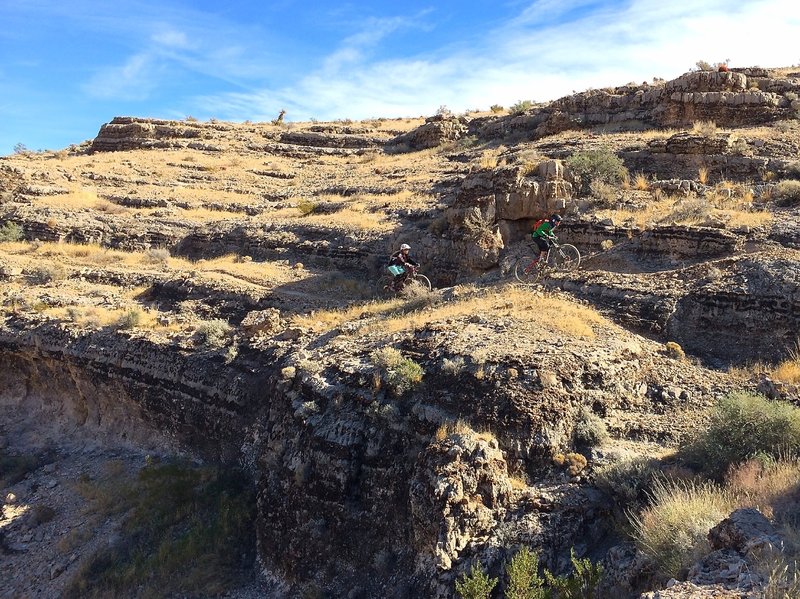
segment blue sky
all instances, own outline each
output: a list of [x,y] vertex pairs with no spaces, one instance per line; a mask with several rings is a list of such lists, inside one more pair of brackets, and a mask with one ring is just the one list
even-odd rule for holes
[[696,0],[692,3],[663,0],[594,1],[590,0],[498,0],[491,2],[440,1],[303,2],[292,0],[258,1],[94,0],[0,0],[0,155],[9,154],[18,142],[32,149],[56,149],[94,137],[100,126],[115,116],[271,121],[283,107],[287,120],[428,116],[444,105],[455,112],[526,100],[545,101],[583,89],[680,76],[701,60],[713,62],[729,59],[732,66],[788,66],[800,63],[800,13],[795,0]]

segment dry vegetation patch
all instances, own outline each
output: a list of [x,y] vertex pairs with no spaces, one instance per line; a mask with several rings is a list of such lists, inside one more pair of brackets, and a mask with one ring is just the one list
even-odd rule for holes
[[610,326],[609,322],[592,308],[561,296],[537,294],[515,286],[506,286],[498,290],[478,290],[468,291],[466,296],[450,301],[440,301],[434,293],[412,298],[394,298],[389,300],[355,305],[343,310],[319,311],[310,316],[297,317],[295,323],[318,331],[329,330],[345,322],[370,316],[374,317],[357,328],[361,331],[377,331],[389,333],[417,329],[435,322],[461,319],[475,315],[490,315],[496,319],[511,318],[518,329],[537,339],[544,340],[553,335],[592,339],[596,337],[596,327]]

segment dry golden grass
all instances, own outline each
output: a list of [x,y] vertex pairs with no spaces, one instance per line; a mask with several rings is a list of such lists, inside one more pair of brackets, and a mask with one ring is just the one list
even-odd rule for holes
[[515,476],[511,475],[513,476],[509,476],[509,481],[511,488],[515,491],[521,491],[527,489],[529,485],[525,479],[519,476]]
[[179,217],[194,221],[208,222],[213,221],[239,220],[244,221],[249,219],[248,215],[240,212],[213,210],[206,208],[193,208],[180,211]]
[[779,381],[790,384],[800,384],[800,341],[799,341],[787,359],[783,361],[775,368],[770,373],[773,378]]
[[529,325],[531,335],[537,339],[545,339],[554,334],[576,338],[594,338],[596,334],[593,327],[609,325],[608,321],[592,308],[554,296],[538,296],[525,289],[514,286],[509,286],[496,293],[476,293],[455,301],[429,304],[423,301],[421,307],[419,299],[406,300],[401,298],[352,306],[343,310],[324,311],[316,312],[312,316],[296,317],[296,324],[319,331],[329,330],[345,322],[368,315],[378,317],[378,321],[365,322],[360,330],[378,331],[389,333],[419,328],[433,322],[462,318],[475,314],[490,313],[499,318],[512,318],[522,326]]
[[688,197],[681,195],[665,194],[656,189],[653,195],[653,199],[640,209],[608,209],[596,210],[595,215],[599,218],[611,218],[617,222],[626,223],[643,229],[654,223],[665,222],[674,222],[680,224],[702,224],[711,219],[721,220],[729,227],[748,226],[755,227],[764,226],[770,223],[773,217],[770,212],[762,209],[762,205],[756,204],[748,186],[737,185],[732,188],[724,186],[724,181],[718,191],[714,190],[704,197]]
[[684,198],[681,196],[672,196],[665,194],[654,194],[653,199],[640,209],[605,209],[596,211],[596,216],[601,219],[606,218],[611,218],[618,222],[628,223],[639,228],[646,228],[647,226],[660,221],[669,215],[677,202]]
[[757,460],[751,460],[739,465],[730,472],[727,477],[727,485],[730,490],[738,499],[737,503],[744,507],[754,507],[758,509],[768,517],[772,517],[775,506],[797,488],[800,480],[800,462],[796,459],[790,459],[767,464]]
[[644,140],[663,139],[671,137],[680,132],[679,130],[671,128],[666,129],[650,129],[643,131],[630,134],[631,135]]
[[[296,207],[286,207],[263,213],[252,219],[257,222],[280,222],[284,221],[313,224],[322,227],[342,228],[352,230],[377,231],[390,231],[397,226],[393,219],[387,213],[399,208],[409,209],[428,207],[435,202],[430,196],[416,194],[408,189],[390,194],[362,194],[351,196],[343,196],[324,194],[312,198],[294,197],[289,199]],[[326,202],[338,204],[342,207],[333,212],[315,213],[315,206]]]
[[289,269],[270,262],[242,261],[237,254],[230,254],[221,257],[208,260],[200,260],[196,262],[192,262],[171,258],[170,260],[195,269],[200,272],[216,272],[226,274],[238,278],[260,283],[279,281],[288,279]]
[[650,184],[648,178],[644,174],[640,173],[635,176],[634,181],[634,188],[641,191],[645,191],[649,189]]
[[706,166],[701,166],[698,170],[698,181],[705,186],[708,182],[709,170]]
[[439,426],[434,436],[435,441],[441,441],[454,434],[465,435],[473,433],[471,428],[462,418],[455,421],[449,421]]
[[330,214],[313,214],[303,220],[319,226],[325,226],[355,230],[384,231],[389,231],[395,228],[396,224],[387,218],[384,214],[372,212],[366,212],[363,205],[353,204],[337,212]]
[[401,309],[407,304],[407,299],[400,297],[352,305],[341,309],[316,311],[309,315],[295,316],[292,320],[292,324],[318,332],[328,331],[346,322],[372,316],[385,316]]
[[149,309],[144,309],[135,305],[122,308],[108,308],[96,306],[69,306],[44,309],[41,313],[54,319],[74,322],[82,327],[93,328],[113,327],[134,330],[139,329],[173,331],[178,331],[183,329],[182,325],[174,323],[163,325],[158,321],[159,313]]
[[101,202],[96,189],[92,187],[85,187],[77,185],[71,185],[70,191],[65,194],[39,197],[36,201],[37,205],[47,206],[71,210],[80,209],[96,209]]
[[148,252],[128,252],[104,248],[96,244],[48,243],[33,244],[25,242],[0,243],[0,254],[20,256],[24,259],[29,255],[35,257],[37,265],[52,264],[78,266],[114,266],[135,271],[174,271],[179,272],[192,271],[207,275],[214,273],[221,274],[260,285],[264,285],[298,279],[298,272],[271,262],[246,261],[237,255],[231,254],[208,260],[191,261],[183,258],[169,256],[162,260],[154,260]]
[[692,133],[703,136],[708,137],[715,135],[719,132],[719,128],[714,121],[697,121],[693,123],[692,129]]

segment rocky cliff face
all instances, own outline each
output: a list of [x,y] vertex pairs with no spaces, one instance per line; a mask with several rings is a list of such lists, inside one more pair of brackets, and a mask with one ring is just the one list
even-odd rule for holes
[[[50,420],[65,430],[85,430],[156,447],[174,446],[217,460],[246,464],[258,488],[259,554],[264,569],[286,592],[318,586],[339,593],[359,588],[364,596],[450,595],[454,578],[473,556],[500,567],[509,538],[539,546],[547,563],[554,564],[572,544],[589,543],[603,531],[591,522],[603,503],[552,468],[551,456],[568,446],[580,407],[588,405],[621,434],[641,438],[662,438],[667,430],[657,416],[635,417],[671,405],[669,434],[681,436],[681,413],[688,428],[694,411],[726,388],[721,379],[687,366],[663,378],[655,364],[670,361],[653,346],[621,336],[614,347],[576,341],[570,346],[524,342],[514,349],[489,342],[492,352],[479,358],[469,356],[476,339],[497,339],[509,333],[487,323],[465,321],[455,337],[450,326],[426,328],[400,342],[407,356],[424,356],[425,385],[401,396],[375,385],[370,349],[388,341],[381,334],[326,334],[328,341],[306,331],[293,341],[263,333],[239,344],[237,357],[226,362],[224,351],[200,351],[134,336],[79,332],[75,328],[19,319],[7,320],[2,330],[2,410]],[[461,371],[442,370],[443,357],[463,355]],[[441,426],[460,418],[471,424],[437,433]],[[326,568],[308,567],[325,554]],[[528,482],[512,484],[511,471]],[[643,363],[654,365],[640,377]]]

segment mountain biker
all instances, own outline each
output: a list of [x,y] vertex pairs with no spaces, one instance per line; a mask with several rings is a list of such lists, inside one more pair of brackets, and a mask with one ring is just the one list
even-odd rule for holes
[[403,243],[398,251],[391,255],[387,264],[387,268],[394,278],[391,284],[392,289],[398,291],[402,289],[411,273],[413,269],[419,267],[419,263],[410,256],[411,247],[407,244]]
[[531,266],[536,264],[543,255],[546,259],[555,236],[553,232],[560,224],[562,220],[561,216],[557,214],[553,214],[550,218],[543,221],[532,231],[531,235],[533,240],[538,247],[539,253],[531,263]]

